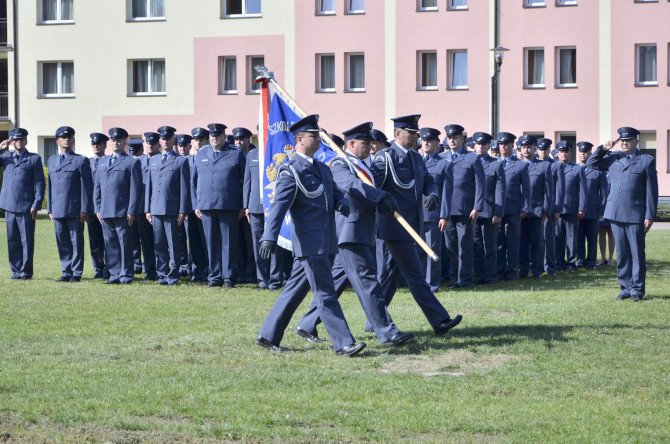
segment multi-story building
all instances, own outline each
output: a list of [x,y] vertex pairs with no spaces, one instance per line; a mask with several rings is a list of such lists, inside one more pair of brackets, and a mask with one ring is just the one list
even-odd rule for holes
[[[390,116],[421,112],[423,125],[440,128],[447,123],[461,123],[470,132],[492,129],[492,113],[499,115],[500,130],[541,135],[557,140],[589,140],[596,144],[616,136],[617,126],[633,126],[641,130],[641,149],[656,156],[662,195],[670,196],[670,70],[668,60],[670,53],[670,1],[663,0],[200,0],[9,0],[0,0],[0,132],[18,123],[30,131],[29,148],[47,157],[55,151],[54,129],[63,124],[74,126],[82,140],[89,133],[120,125],[136,135],[168,123],[182,132],[215,121],[255,129],[259,99],[253,66],[264,63],[306,111],[320,113],[322,126],[335,133],[364,121],[373,121],[375,126],[390,133]],[[492,49],[497,43],[509,49],[500,70],[498,105],[493,113],[491,79],[495,66]],[[88,151],[88,143],[80,143],[80,151]]]

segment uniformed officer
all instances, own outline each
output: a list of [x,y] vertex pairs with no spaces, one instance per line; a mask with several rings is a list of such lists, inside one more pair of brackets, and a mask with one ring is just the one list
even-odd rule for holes
[[191,144],[192,156],[195,156],[200,149],[208,144],[209,138],[209,132],[207,129],[200,127],[196,127],[191,130],[192,141]]
[[[139,221],[145,218],[139,217],[132,225],[128,227],[129,237],[132,249],[134,274],[140,274],[143,272],[142,249],[143,251],[142,236],[140,234],[140,224],[143,223]],[[131,138],[127,140],[128,154],[141,162],[141,159],[144,155],[144,144],[141,138]],[[148,166],[142,165],[143,182],[147,182],[146,181],[146,176],[148,173]],[[144,205],[144,183],[142,184],[142,194],[140,206],[141,211],[143,211]],[[143,227],[142,233],[146,236],[147,229]],[[150,248],[153,249],[153,241]],[[145,251],[148,245],[144,245]]]
[[445,239],[450,259],[449,269],[450,273],[451,286],[455,288],[466,288],[472,286],[473,264],[473,226],[476,222],[484,205],[485,178],[482,164],[477,154],[467,151],[464,145],[464,129],[461,125],[451,124],[445,126],[445,132],[448,140],[449,150],[440,155],[453,163],[453,190],[451,198],[451,214],[446,230]]
[[563,199],[560,206],[555,209],[561,215],[556,227],[556,256],[555,263],[558,270],[575,271],[577,263],[577,243],[579,224],[578,214],[579,210],[585,208],[585,195],[580,192],[586,186],[583,182],[582,167],[570,161],[570,153],[573,147],[571,142],[559,141],[556,145],[558,162],[561,166],[564,186]]
[[474,152],[478,155],[484,171],[485,179],[484,204],[474,227],[474,268],[475,274],[480,284],[490,284],[497,281],[497,233],[504,214],[505,192],[506,183],[503,163],[488,154],[492,136],[484,132],[474,132],[473,137],[474,145]]
[[41,207],[44,196],[45,183],[42,162],[38,154],[28,152],[26,148],[28,131],[22,128],[15,128],[9,131],[9,141],[3,141],[0,147],[0,151],[7,150],[11,144],[15,150],[3,153],[0,157],[0,166],[3,170],[3,179],[0,194],[0,208],[5,210],[5,220],[7,233],[8,253],[12,279],[30,280],[33,275],[35,220],[38,211]]
[[552,144],[552,140],[545,138],[540,138],[537,141],[536,155],[539,161],[545,161],[549,163],[552,174],[552,178],[554,193],[554,198],[551,209],[548,216],[543,222],[543,227],[542,248],[544,252],[544,268],[548,275],[554,275],[556,271],[556,239],[557,228],[564,199],[565,191],[564,171],[557,159],[557,155],[550,157],[549,152]]
[[276,351],[286,350],[279,345],[292,316],[306,295],[305,279],[312,290],[319,314],[328,332],[333,347],[337,354],[350,356],[360,353],[367,345],[363,342],[356,344],[347,324],[337,297],[331,272],[333,257],[337,250],[337,241],[335,229],[335,210],[345,215],[349,214],[348,202],[335,186],[332,174],[326,165],[312,158],[320,146],[318,115],[309,115],[289,127],[295,138],[295,156],[283,163],[278,172],[273,205],[268,218],[261,242],[260,255],[267,261],[274,249],[284,217],[288,211],[292,219],[291,238],[295,259],[292,273],[284,288],[261,327],[256,343],[260,346]]
[[59,148],[59,154],[50,157],[47,162],[48,172],[48,214],[54,225],[56,241],[61,264],[61,276],[57,281],[64,282],[80,282],[84,266],[84,225],[93,209],[92,195],[93,191],[93,184],[90,163],[86,158],[73,152],[75,130],[67,125],[57,129],[55,133],[56,142]]
[[[420,132],[421,138],[420,153],[425,163],[426,169],[433,179],[439,194],[440,201],[444,203],[446,210],[444,216],[449,216],[453,186],[453,179],[452,164],[439,156],[438,149],[440,131],[433,128],[422,128]],[[423,207],[423,225],[424,229],[423,236],[426,242],[434,252],[440,253],[442,244],[442,232],[439,227],[440,215],[442,208],[437,208],[433,210],[429,210]],[[418,249],[419,256],[425,271],[425,278],[432,292],[439,292],[441,281],[441,258],[435,263],[422,249]]]
[[[183,277],[190,277],[192,270],[192,262],[190,253],[188,247],[188,239],[186,221],[179,226],[180,235],[179,239],[181,243],[180,256],[178,259],[179,274]],[[186,162],[189,166],[189,176],[191,160],[190,152],[192,140],[192,136],[188,134],[177,134],[175,137],[175,151],[179,156],[183,156]],[[189,207],[190,205],[190,195],[189,197]]]
[[599,221],[603,216],[606,203],[608,187],[606,173],[586,166],[586,162],[592,151],[593,144],[586,141],[581,141],[577,143],[578,153],[578,159],[581,166],[582,186],[579,192],[584,195],[579,200],[585,204],[578,211],[579,227],[577,249],[578,260],[576,265],[591,269],[595,268],[597,256],[597,240],[599,228]]
[[[208,268],[206,241],[202,221],[194,212],[193,202],[191,202],[189,214],[185,222],[188,242],[189,260],[191,267],[190,274],[191,278],[191,282],[207,282]],[[206,128],[196,127],[191,130],[191,149],[192,153],[188,155],[189,169],[192,170],[194,166],[194,160],[197,153],[202,147],[207,145],[209,138],[209,132]]]
[[[254,283],[257,281],[256,274],[256,266],[254,256],[254,251],[250,221],[245,217],[241,217],[239,221],[239,229],[240,240],[238,243],[238,262],[237,260],[238,281],[244,283]],[[246,128],[242,127],[237,127],[232,130],[232,135],[234,138],[234,145],[243,152],[245,156],[255,147],[251,142],[252,132]]]
[[497,139],[492,139],[491,143],[490,141],[489,154],[490,156],[495,158],[499,158],[501,157]]
[[139,161],[125,153],[128,134],[124,128],[114,127],[108,131],[112,144],[113,155],[105,156],[98,164],[94,192],[94,202],[96,214],[102,225],[105,244],[105,256],[110,276],[106,283],[111,284],[127,284],[133,282],[133,264],[132,251],[129,239],[128,227],[134,223],[138,215],[142,214],[140,193],[142,192],[142,173]]
[[192,136],[187,134],[179,134],[175,136],[176,151],[179,156],[189,156],[191,148],[192,140]]
[[[182,233],[181,228],[189,212],[190,198],[190,175],[188,157],[177,155],[169,144],[161,143],[162,151],[160,155],[155,155],[150,159],[148,176],[145,193],[145,206],[146,220],[152,225],[155,245],[157,271],[159,285],[176,285],[180,277],[179,263],[181,259],[182,241]],[[186,139],[180,134],[178,146],[190,146],[190,136]]]
[[621,291],[616,299],[625,299],[630,298],[635,301],[641,301],[645,294],[646,263],[645,252],[645,236],[651,227],[657,212],[658,198],[658,187],[656,161],[652,156],[641,154],[638,148],[639,131],[631,127],[622,127],[617,130],[621,142],[622,152],[611,151],[616,142],[609,141],[598,147],[588,160],[586,165],[601,170],[609,171],[611,185],[604,216],[611,221],[617,252],[617,274]]
[[[387,215],[393,214],[395,203],[388,194],[362,182],[357,172],[372,180],[372,174],[369,168],[369,153],[372,123],[368,122],[343,132],[346,139],[346,158],[335,158],[331,166],[334,179],[338,188],[344,192],[350,203],[350,212],[348,216],[337,214],[336,220],[339,249],[334,261],[333,270],[333,277],[338,298],[346,287],[350,283],[358,297],[370,325],[383,345],[388,346],[400,345],[412,339],[415,335],[402,332],[395,326],[386,309],[384,296],[376,276],[376,263],[372,248],[375,243],[375,219],[376,209]],[[308,312],[298,324],[297,334],[311,341],[318,341],[316,326],[320,322],[317,305],[313,302]]]
[[514,281],[519,278],[518,272],[521,229],[521,220],[527,218],[530,213],[530,182],[528,170],[529,164],[518,159],[514,152],[515,135],[508,132],[500,132],[496,135],[501,156],[500,160],[504,168],[505,186],[504,213],[498,235],[498,256],[497,260],[498,272],[498,278],[502,280]]
[[229,288],[234,287],[234,283],[238,235],[238,219],[242,213],[242,186],[246,161],[244,154],[234,146],[225,144],[225,125],[218,123],[208,125],[210,136],[210,145],[201,148],[195,156],[193,169],[191,171],[192,191],[192,204],[196,214],[203,222],[209,266],[208,285],[212,287],[224,285]]
[[384,148],[388,147],[392,144],[388,140],[387,136],[381,131],[373,128],[371,132],[373,139],[371,142],[371,156],[375,156],[377,152],[378,152]]
[[535,155],[537,140],[534,136],[522,135],[518,140],[524,162],[528,164],[529,184],[529,210],[528,217],[521,216],[521,232],[519,261],[520,277],[527,277],[530,271],[535,278],[539,278],[544,270],[544,252],[542,248],[542,224],[554,208],[554,194],[553,182],[549,163],[538,160]]
[[[416,146],[419,133],[418,121],[421,115],[411,115],[394,118],[394,141],[391,146],[380,151],[372,161],[371,170],[374,176],[376,186],[389,194],[397,204],[398,212],[417,233],[422,233],[423,208],[434,210],[440,204],[435,185],[420,155],[412,148]],[[437,335],[444,334],[458,324],[462,318],[460,314],[452,318],[434,295],[426,281],[413,238],[402,227],[393,216],[378,212],[378,238],[383,239],[391,255],[378,272],[379,280],[388,308],[396,290],[396,277],[398,273],[402,275],[412,295]],[[442,202],[441,223],[445,224],[448,213],[446,199]],[[423,196],[430,196],[424,202]]]
[[[101,224],[96,216],[93,204],[90,215],[87,219],[89,244],[94,274],[93,279],[109,279],[109,274],[105,262],[105,250],[103,233]],[[89,162],[93,180],[93,186],[95,186],[97,169],[99,163],[105,155],[105,152],[109,138],[106,134],[94,132],[90,134],[91,148],[94,155],[89,158]]]
[[331,133],[329,136],[334,143],[341,149],[345,149],[345,141],[339,136],[335,134]]

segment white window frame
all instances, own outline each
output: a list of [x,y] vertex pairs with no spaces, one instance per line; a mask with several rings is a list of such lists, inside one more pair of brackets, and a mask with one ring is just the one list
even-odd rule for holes
[[[132,97],[155,96],[167,96],[167,65],[164,58],[156,58],[154,59],[128,59],[128,95]],[[134,62],[143,62],[145,61],[149,62],[147,77],[149,80],[148,84],[149,90],[148,92],[133,92],[134,66]],[[153,91],[153,71],[154,63],[161,61],[164,63],[165,68],[165,91]]]
[[578,4],[578,0],[556,0],[556,5],[557,7],[570,6],[577,6]]
[[[656,131],[646,131],[642,130],[644,131],[640,131],[638,146],[639,150],[645,154],[651,155],[656,158],[658,151],[658,140]],[[653,147],[646,145],[651,142],[653,143]],[[650,154],[648,151],[654,150],[654,154]],[[649,139],[653,137],[653,141]]]
[[538,4],[533,3],[532,4],[533,0],[523,0],[523,6],[526,8],[541,8],[546,7],[546,0],[542,1],[540,2],[542,3],[536,3]]
[[[62,65],[65,63],[73,63],[73,77],[74,75],[74,61],[70,60],[65,60],[63,61],[42,61],[38,62],[38,89],[40,98],[70,98],[75,97],[75,83],[73,78],[72,93],[62,93],[63,87],[62,83],[63,79],[62,70]],[[44,90],[44,65],[48,65],[51,64],[57,64],[57,93],[46,93]]]
[[151,6],[150,4],[151,0],[127,0],[127,20],[131,22],[136,22],[159,21],[166,21],[165,10],[165,0],[163,0],[163,6],[164,16],[153,16],[149,15],[145,17],[133,17],[133,3],[136,1],[143,1],[147,3],[147,10],[148,14],[151,14]]
[[[573,83],[560,83],[560,72],[561,68],[560,57],[561,50],[575,50],[575,63],[576,65],[577,54],[577,50],[576,46],[562,46],[556,47],[555,54],[555,86],[558,88],[577,88],[578,84],[577,81]],[[575,68],[575,80],[577,80],[577,71]],[[546,84],[546,77],[545,82]]]
[[[524,88],[531,89],[541,89],[545,88],[546,82],[546,53],[543,47],[525,47],[524,50]],[[543,66],[544,76],[544,83],[540,84],[530,84],[529,79],[528,55],[530,51],[536,51],[538,50],[542,50],[545,56]]]
[[[255,58],[263,58],[263,64],[265,64],[265,56],[260,54],[256,55],[251,55],[246,57],[246,80],[247,78],[246,93],[249,94],[261,94],[261,84],[255,84],[254,81],[258,75],[257,74],[252,65],[252,60]],[[256,86],[256,89],[253,87]]]
[[[658,47],[656,43],[645,43],[643,44],[635,44],[635,86],[658,86]],[[656,48],[656,80],[652,81],[644,81],[640,80],[640,47],[648,47],[652,46]]]
[[[365,5],[363,9],[352,9],[352,1],[355,1],[353,0],[345,0],[346,4],[345,11],[346,14],[365,14]],[[364,2],[366,0],[360,0]]]
[[[438,89],[437,66],[437,50],[421,50],[417,52],[417,89],[423,91],[432,91]],[[424,67],[423,60],[423,56],[427,54],[433,54],[435,57],[435,85],[424,85],[423,82]]]
[[[336,71],[336,61],[334,53],[321,53],[316,55],[316,91],[320,93],[329,93],[336,92],[336,77],[335,79]],[[322,57],[333,57],[333,77],[334,83],[333,87],[323,87],[321,82],[322,76]]]
[[332,10],[324,11],[323,8],[323,1],[325,0],[315,0],[316,15],[323,16],[336,15],[336,1],[338,0],[332,0],[333,4],[333,8]]
[[[62,18],[58,18],[55,20],[43,20],[44,14],[42,0],[37,1],[38,24],[75,24],[74,15],[74,0],[73,1],[73,19],[63,20]],[[57,17],[62,17],[61,4],[61,0],[55,0],[57,9]]]
[[[469,55],[467,49],[455,49],[453,50],[447,50],[447,90],[469,90]],[[453,85],[453,69],[455,54],[458,53],[465,53],[467,58],[467,62],[466,71],[468,75],[468,83],[465,85]]]
[[[366,92],[365,83],[365,53],[361,52],[353,52],[351,53],[345,53],[345,92]],[[361,88],[351,88],[350,69],[350,60],[352,56],[363,56],[363,82],[364,86]]]
[[424,12],[431,12],[438,11],[438,9],[437,0],[436,1],[436,5],[434,6],[424,6],[423,4],[423,0],[417,0],[417,11]]
[[[56,138],[52,136],[38,136],[38,150],[42,153],[40,153],[45,164],[50,156],[58,154],[58,146],[56,142]],[[49,142],[52,144],[52,148],[55,148],[55,151],[48,153],[46,151],[46,143]]]
[[227,10],[227,0],[221,0],[221,9],[222,13],[221,18],[258,18],[262,17],[262,0],[261,1],[261,13],[250,13],[252,14],[246,12],[247,8],[247,0],[242,0],[242,14],[229,14]]
[[[239,86],[238,82],[237,57],[235,56],[219,56],[219,95],[233,95],[238,94],[238,90]],[[235,84],[236,88],[231,90],[225,89],[226,79],[225,75],[226,73],[226,62],[231,60],[235,62]]]
[[467,1],[465,6],[454,5],[454,4],[453,0],[447,0],[447,10],[452,11],[461,11],[468,10],[468,4]]

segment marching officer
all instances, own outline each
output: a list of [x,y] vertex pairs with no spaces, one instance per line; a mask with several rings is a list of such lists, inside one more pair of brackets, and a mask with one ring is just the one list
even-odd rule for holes
[[578,258],[577,265],[591,269],[595,268],[597,256],[597,240],[599,229],[599,221],[603,216],[606,203],[608,186],[607,173],[586,166],[586,162],[592,151],[593,144],[580,140],[577,144],[578,152],[578,159],[582,168],[579,172],[582,176],[582,186],[579,191],[584,196],[579,200],[585,204],[578,212],[579,224],[577,251]]
[[[560,214],[563,203],[565,191],[565,184],[563,170],[561,164],[557,159],[557,154],[550,158],[549,153],[553,141],[544,137],[537,140],[536,155],[538,160],[549,162],[552,174],[552,178],[554,193],[554,198],[552,206],[548,216],[543,222],[543,227],[542,248],[544,252],[544,268],[548,275],[554,275],[556,271],[556,255],[557,228],[559,224]],[[555,148],[552,153],[557,151]]]
[[318,115],[309,115],[289,127],[295,138],[295,156],[283,163],[278,172],[274,201],[261,242],[260,255],[267,261],[275,248],[280,228],[286,213],[290,212],[293,223],[291,229],[292,246],[295,257],[292,273],[283,290],[264,321],[256,341],[259,346],[275,351],[284,351],[280,344],[291,317],[306,295],[304,289],[306,279],[312,290],[319,314],[327,330],[334,349],[338,355],[352,356],[361,352],[367,345],[363,342],[356,344],[347,324],[337,297],[332,276],[332,261],[337,249],[334,214],[336,210],[345,215],[349,214],[348,204],[341,192],[335,187],[332,174],[326,165],[312,158],[320,146]]
[[476,131],[473,135],[474,147],[474,152],[478,155],[484,171],[485,179],[484,204],[474,227],[474,239],[475,275],[481,284],[490,284],[497,281],[497,233],[504,214],[505,194],[506,183],[503,163],[488,154],[489,148],[492,138],[490,134]]
[[[452,164],[439,156],[438,149],[440,131],[433,128],[422,128],[420,132],[421,138],[420,153],[424,160],[426,169],[433,179],[441,202],[443,202],[446,210],[444,215],[448,217],[450,213],[450,203],[453,187],[453,177]],[[440,215],[442,208],[437,208],[433,210],[429,210],[423,207],[423,215],[424,239],[434,252],[440,252],[442,244],[442,233],[439,227]],[[418,250],[420,259],[425,269],[425,278],[432,292],[439,292],[441,281],[441,259],[435,262],[422,250]]]
[[[256,266],[254,256],[255,249],[253,245],[251,226],[247,217],[241,217],[239,221],[239,226],[240,240],[238,243],[238,259],[237,266],[239,282],[248,283],[256,282]],[[256,148],[251,142],[252,133],[247,128],[237,127],[232,130],[235,146],[242,151],[247,158],[246,165],[249,163],[248,155],[251,149]],[[245,166],[245,175],[247,169]],[[258,168],[258,163],[255,167]]]
[[483,167],[477,154],[467,151],[464,145],[464,128],[460,125],[452,124],[445,126],[449,149],[440,156],[452,162],[453,166],[453,192],[451,198],[451,214],[446,230],[445,238],[450,260],[449,266],[451,286],[455,288],[466,288],[472,286],[473,264],[473,226],[476,222],[484,205],[485,180]]
[[[190,182],[189,162],[187,157],[177,155],[170,144],[161,143],[162,154],[153,156],[150,160],[145,195],[145,207],[146,219],[153,228],[153,235],[155,246],[158,281],[159,285],[176,285],[180,277],[179,262],[181,260],[182,236],[181,228],[189,212]],[[181,139],[184,145],[190,145],[190,135],[188,141]]]
[[[350,203],[350,212],[348,216],[336,214],[337,235],[339,248],[333,264],[333,278],[338,298],[350,282],[358,297],[367,319],[383,346],[398,346],[412,339],[414,334],[401,332],[393,323],[386,309],[384,296],[376,276],[376,264],[372,249],[375,243],[375,219],[376,209],[387,215],[393,214],[395,203],[388,194],[364,183],[356,174],[359,173],[371,180],[373,176],[368,166],[372,124],[368,122],[343,132],[346,140],[346,158],[337,157],[333,160],[331,168],[336,186],[344,192]],[[316,327],[320,320],[317,306],[314,300],[309,310],[300,322],[296,331],[298,335],[312,342],[319,341]]]
[[498,278],[502,280],[513,281],[518,280],[519,276],[518,272],[521,229],[521,220],[527,218],[530,213],[530,182],[528,170],[528,163],[518,159],[514,152],[515,135],[507,132],[501,132],[496,135],[501,156],[500,161],[503,166],[505,181],[504,213],[498,234],[498,256],[497,260]]
[[8,253],[12,279],[31,280],[33,275],[35,220],[38,211],[41,207],[44,196],[45,181],[41,157],[37,154],[28,152],[26,148],[28,131],[22,128],[15,128],[9,131],[9,140],[0,143],[0,152],[13,145],[14,151],[5,152],[0,157],[0,166],[3,170],[3,176],[2,187],[0,191],[0,208],[5,210],[5,220],[7,233]]
[[[188,216],[185,222],[188,242],[189,260],[191,267],[190,274],[191,278],[191,282],[207,282],[208,268],[206,244],[202,221],[194,212],[193,202],[191,202]],[[189,166],[189,170],[193,170],[195,156],[200,149],[207,144],[209,137],[209,132],[206,128],[196,127],[191,130],[191,149],[192,153],[188,155]]]
[[569,159],[572,148],[572,143],[565,141],[559,141],[556,145],[558,160],[562,170],[564,188],[563,193],[563,200],[555,210],[560,213],[560,218],[556,226],[556,243],[555,248],[556,256],[555,263],[557,269],[571,271],[576,270],[577,256],[577,243],[579,224],[578,211],[586,207],[585,196],[581,190],[586,186],[583,182],[582,167],[574,163]]
[[50,157],[47,162],[48,170],[48,214],[54,224],[55,234],[59,256],[61,261],[61,276],[57,281],[64,282],[80,282],[84,266],[84,225],[93,209],[92,195],[93,189],[92,175],[88,159],[72,152],[75,130],[67,125],[57,129],[55,133],[56,142],[59,148],[59,154]]
[[617,274],[621,291],[616,299],[631,299],[635,301],[643,300],[645,293],[646,268],[645,247],[645,236],[651,227],[657,212],[658,198],[658,184],[656,166],[656,161],[652,156],[641,154],[638,148],[639,131],[631,127],[622,127],[617,130],[621,142],[622,152],[610,151],[617,142],[609,141],[598,147],[585,164],[590,167],[609,172],[611,185],[605,210],[605,218],[610,220],[617,250]]
[[[109,274],[105,262],[105,250],[103,233],[101,224],[95,213],[94,205],[92,205],[90,214],[87,219],[89,244],[94,274],[93,279],[109,279]],[[93,156],[88,159],[92,175],[93,183],[93,188],[95,188],[97,168],[99,163],[105,155],[105,152],[109,138],[106,134],[94,132],[90,134],[90,140]]]
[[535,278],[539,278],[544,271],[544,252],[542,248],[542,224],[554,208],[554,191],[550,163],[538,160],[535,155],[537,140],[534,136],[522,135],[518,140],[523,161],[528,164],[529,184],[529,212],[525,218],[522,213],[519,263],[520,277],[527,277],[530,270]]
[[210,144],[200,149],[195,156],[193,169],[191,170],[192,202],[196,215],[202,220],[205,236],[209,267],[208,282],[209,287],[224,286],[230,288],[234,287],[234,281],[237,251],[238,223],[242,206],[242,186],[246,161],[244,154],[238,149],[225,143],[225,125],[218,123],[209,124]]
[[137,216],[142,214],[141,204],[142,180],[142,173],[139,161],[125,153],[128,135],[127,131],[122,128],[114,127],[109,130],[109,136],[112,142],[113,154],[104,157],[98,165],[94,191],[94,201],[96,214],[102,225],[105,244],[105,255],[110,276],[106,283],[111,284],[130,284],[133,279],[133,265],[132,248],[129,241],[129,228],[135,221]]
[[[394,141],[391,146],[380,151],[372,161],[371,170],[374,176],[376,186],[389,194],[397,204],[398,211],[412,228],[420,234],[422,230],[423,208],[435,210],[440,204],[435,185],[421,157],[413,148],[416,147],[419,131],[418,122],[421,115],[410,115],[391,119],[394,123]],[[388,308],[396,289],[396,277],[398,273],[402,275],[412,295],[436,333],[441,336],[460,323],[463,317],[459,314],[452,319],[434,295],[425,279],[414,241],[396,220],[392,214],[377,213],[378,238],[384,240],[390,254],[378,273],[380,283]],[[442,203],[441,223],[445,225],[448,212],[445,198]],[[425,202],[423,196],[428,196]]]

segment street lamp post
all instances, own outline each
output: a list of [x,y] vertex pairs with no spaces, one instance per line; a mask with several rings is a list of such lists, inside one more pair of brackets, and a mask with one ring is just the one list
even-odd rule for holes
[[508,49],[499,45],[494,48],[489,50],[494,53],[494,72],[491,78],[492,100],[492,134],[494,138],[499,130],[499,93],[500,93],[498,80],[499,80],[500,69],[503,62],[504,54]]

